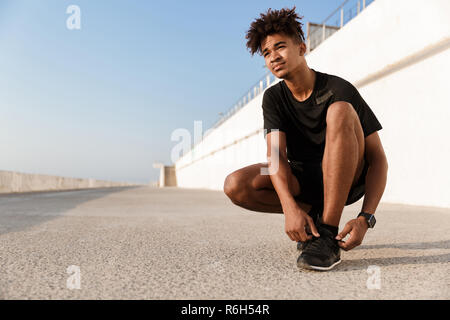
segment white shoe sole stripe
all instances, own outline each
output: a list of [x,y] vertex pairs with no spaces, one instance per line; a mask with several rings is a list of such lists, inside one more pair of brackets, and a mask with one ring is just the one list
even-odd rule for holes
[[337,265],[341,263],[342,261],[341,259],[339,260],[329,267],[324,267],[309,265],[305,265],[307,264],[301,265],[309,269],[311,269],[321,271],[328,271],[335,267]]

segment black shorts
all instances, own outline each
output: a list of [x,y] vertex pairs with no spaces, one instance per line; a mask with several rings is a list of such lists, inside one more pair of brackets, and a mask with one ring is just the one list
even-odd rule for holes
[[[296,161],[289,161],[292,173],[296,176],[299,182],[301,191],[300,195],[296,196],[295,198],[305,203],[323,208],[324,200],[324,189],[323,180],[322,163],[307,163]],[[349,205],[361,199],[365,193],[365,180],[368,169],[368,163],[364,158],[364,167],[361,175],[357,183],[351,188],[345,205]]]

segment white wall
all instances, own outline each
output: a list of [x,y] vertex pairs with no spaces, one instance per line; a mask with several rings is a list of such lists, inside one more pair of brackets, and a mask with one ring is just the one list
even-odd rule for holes
[[[379,133],[389,162],[388,182],[382,201],[410,204],[450,207],[450,168],[450,149],[446,140],[450,137],[449,121],[450,117],[450,106],[448,72],[450,68],[450,0],[376,0],[359,15],[308,55],[307,60],[310,67],[323,72],[340,76],[355,84],[384,127]],[[203,188],[221,190],[226,175],[239,168],[254,163],[266,161],[266,149],[262,131],[262,123],[261,94],[206,137],[195,149],[195,157],[191,152],[176,163],[178,186],[183,187]],[[192,161],[257,130],[261,130],[257,134],[225,149],[189,165]]]
[[[449,123],[450,117],[450,106],[448,72],[450,68],[450,0],[377,0],[358,16],[309,55],[307,60],[310,67],[340,76],[355,84],[363,97],[373,110],[384,128],[379,132],[389,163],[388,180],[382,201],[410,204],[450,207],[450,149],[446,140],[450,137]],[[378,73],[378,77],[370,81],[371,76]]]
[[[232,117],[228,119],[217,128],[207,135],[205,139],[197,145],[187,154],[175,163],[178,187],[193,188],[202,188],[219,190],[223,190],[223,183],[227,175],[233,171],[244,166],[259,162],[264,162],[266,158],[266,144],[263,136],[262,127],[263,120],[261,107],[262,99],[262,93],[247,105],[235,113]],[[204,155],[208,155],[205,158],[201,159]],[[233,142],[242,139],[236,143]],[[210,153],[219,150],[213,154]]]

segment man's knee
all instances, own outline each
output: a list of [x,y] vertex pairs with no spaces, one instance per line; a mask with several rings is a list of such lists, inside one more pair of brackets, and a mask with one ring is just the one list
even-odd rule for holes
[[239,173],[233,172],[226,177],[223,188],[224,192],[230,199],[234,204],[238,205],[242,204],[246,197],[247,192],[246,188],[247,184],[243,182],[241,177]]
[[347,102],[342,101],[338,101],[330,105],[327,111],[326,120],[328,129],[339,129],[346,128],[350,129],[353,128],[355,121],[355,117],[357,117],[356,112],[351,104]]

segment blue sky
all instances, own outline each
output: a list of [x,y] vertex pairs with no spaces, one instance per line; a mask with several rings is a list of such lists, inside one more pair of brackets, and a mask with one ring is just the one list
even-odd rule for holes
[[[0,0],[0,170],[5,170],[117,181],[147,183],[158,179],[159,172],[151,166],[155,161],[171,165],[170,150],[178,143],[171,140],[171,133],[178,128],[185,128],[193,133],[194,121],[203,121],[204,131],[219,119],[219,112],[225,112],[266,72],[261,56],[251,56],[245,46],[245,33],[252,21],[269,8],[296,7],[299,14],[304,16],[305,32],[307,21],[320,22],[341,4],[342,0],[267,1],[263,0],[229,1],[153,1],[131,0],[125,1],[49,0],[45,1],[21,0]],[[73,4],[81,8],[81,30],[70,30],[66,27],[67,7]]]

